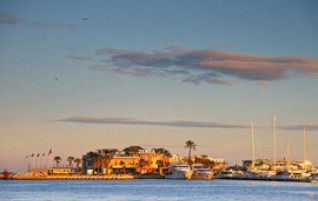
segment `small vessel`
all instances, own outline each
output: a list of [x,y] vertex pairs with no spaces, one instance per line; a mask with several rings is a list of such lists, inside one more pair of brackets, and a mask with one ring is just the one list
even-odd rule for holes
[[179,164],[177,165],[173,165],[168,167],[168,171],[166,172],[165,173],[165,179],[191,179],[192,174],[193,172],[190,167],[189,165],[185,164]]
[[191,179],[206,179],[208,180],[212,178],[213,176],[213,172],[212,172],[207,168],[205,167],[201,164],[194,164],[192,167],[193,173]]

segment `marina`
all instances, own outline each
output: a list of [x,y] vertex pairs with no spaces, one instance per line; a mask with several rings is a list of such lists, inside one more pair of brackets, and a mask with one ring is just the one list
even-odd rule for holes
[[[318,169],[313,167],[311,163],[307,160],[306,126],[303,126],[304,152],[304,160],[289,160],[289,153],[286,158],[277,160],[277,124],[276,115],[273,115],[273,160],[255,158],[255,145],[254,122],[251,123],[251,144],[252,160],[242,160],[242,166],[228,166],[224,159],[216,159],[204,154],[201,157],[191,154],[191,151],[196,149],[196,144],[190,140],[186,141],[185,148],[189,150],[188,157],[181,157],[177,154],[172,154],[164,148],[154,148],[151,150],[147,150],[140,146],[131,146],[127,147],[122,150],[110,148],[100,149],[88,152],[82,156],[82,159],[71,156],[67,157],[68,166],[58,167],[62,157],[54,156],[55,166],[51,163],[53,150],[51,148],[48,153],[48,167],[46,167],[44,158],[44,166],[41,162],[41,154],[37,154],[38,162],[35,168],[34,154],[26,157],[32,159],[32,167],[30,167],[30,160],[28,160],[28,171],[24,172],[10,173],[6,170],[0,175],[0,179],[23,180],[120,180],[143,179],[161,179],[184,180],[211,180],[215,179],[236,180],[282,181],[289,182],[295,182],[318,183]],[[76,168],[72,165],[76,162]]]
[[182,201],[216,200],[225,201],[244,200],[248,199],[252,200],[265,201],[269,200],[282,201],[288,200],[291,201],[310,201],[318,199],[318,185],[309,183],[293,182],[270,182],[239,180],[224,180],[220,179],[208,180],[173,180],[161,179],[159,180],[129,179],[127,180],[10,180],[8,181],[0,180],[0,197],[4,200],[23,200],[27,201],[40,200],[61,200],[65,201],[72,200],[88,200],[101,201],[103,200],[130,201],[159,200]]

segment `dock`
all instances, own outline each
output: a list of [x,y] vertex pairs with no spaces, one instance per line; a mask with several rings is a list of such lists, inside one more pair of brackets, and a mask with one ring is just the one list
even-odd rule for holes
[[131,179],[135,179],[135,176],[133,175],[49,175],[45,178],[48,180],[122,180]]
[[287,178],[269,177],[255,177],[237,176],[231,176],[233,177],[227,176],[223,176],[219,177],[215,177],[215,179],[220,179],[237,180],[247,180],[264,181],[270,181],[287,182],[297,182],[314,183],[318,183],[318,180],[316,179],[305,179]]

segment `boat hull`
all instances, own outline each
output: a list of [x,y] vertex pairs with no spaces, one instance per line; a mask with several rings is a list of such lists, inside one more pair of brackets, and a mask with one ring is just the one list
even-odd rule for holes
[[213,178],[213,172],[193,172],[191,179],[207,180],[209,180]]
[[191,179],[192,175],[193,172],[191,171],[170,171],[172,172],[167,172],[165,176],[165,179]]

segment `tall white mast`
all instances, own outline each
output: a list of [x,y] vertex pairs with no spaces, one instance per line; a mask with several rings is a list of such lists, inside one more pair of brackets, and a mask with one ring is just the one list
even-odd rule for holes
[[274,113],[273,118],[273,136],[274,134],[273,138],[274,150],[274,170],[276,170],[276,117]]
[[287,162],[290,158],[290,154],[289,143],[289,138],[287,138]]
[[306,127],[304,124],[304,160],[306,163],[307,159],[306,146]]
[[254,126],[252,121],[251,125],[252,135],[252,168],[254,168],[255,153],[254,140]]

